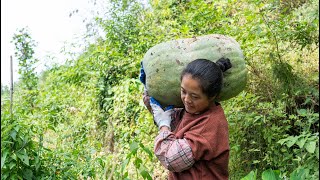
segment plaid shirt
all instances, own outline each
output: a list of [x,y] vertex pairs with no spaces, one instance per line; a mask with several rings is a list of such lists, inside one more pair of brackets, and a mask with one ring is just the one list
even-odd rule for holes
[[184,170],[189,169],[193,165],[195,161],[193,157],[191,148],[189,144],[187,143],[186,139],[176,139],[174,134],[172,132],[168,131],[161,131],[159,135],[156,137],[155,142],[155,148],[154,150],[155,154],[165,168],[173,172],[180,172]]

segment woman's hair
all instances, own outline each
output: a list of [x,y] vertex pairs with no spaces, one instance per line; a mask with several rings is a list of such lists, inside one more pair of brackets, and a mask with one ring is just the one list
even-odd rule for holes
[[203,92],[210,98],[215,96],[219,94],[222,88],[223,84],[223,73],[227,70],[232,67],[232,66],[229,59],[227,58],[220,58],[216,63],[212,61],[205,59],[197,59],[189,63],[186,68],[182,71],[181,76],[181,80],[182,82],[183,77],[188,74],[192,76],[192,78],[197,79],[199,82]]

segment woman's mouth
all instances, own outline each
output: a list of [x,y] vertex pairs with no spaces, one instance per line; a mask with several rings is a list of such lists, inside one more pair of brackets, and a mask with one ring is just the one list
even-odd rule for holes
[[188,109],[192,109],[192,106],[187,104],[185,104],[185,108]]

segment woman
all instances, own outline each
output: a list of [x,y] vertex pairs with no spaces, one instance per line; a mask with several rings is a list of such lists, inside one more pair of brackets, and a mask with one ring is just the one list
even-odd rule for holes
[[[146,106],[153,113],[154,119],[160,131],[155,140],[155,146],[154,151],[163,166],[169,170],[169,180],[186,180],[190,179],[195,180],[213,180],[228,179],[229,144],[228,137],[228,125],[222,107],[215,100],[221,89],[223,84],[223,72],[232,67],[231,66],[229,59],[221,58],[215,63],[205,59],[197,59],[188,64],[181,74],[181,98],[185,108],[168,108],[164,111],[160,104],[152,97],[148,97],[147,92],[144,93],[144,101]],[[140,78],[143,83],[145,78],[141,73]]]

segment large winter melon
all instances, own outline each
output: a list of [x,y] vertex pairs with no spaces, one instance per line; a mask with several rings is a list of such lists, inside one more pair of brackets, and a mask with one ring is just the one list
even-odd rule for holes
[[177,107],[184,107],[180,97],[180,75],[182,71],[188,63],[196,59],[204,58],[215,62],[222,57],[229,58],[232,65],[232,67],[223,73],[224,77],[224,81],[222,90],[218,97],[218,101],[223,101],[231,98],[239,94],[245,88],[247,79],[247,71],[242,50],[237,42],[233,39],[223,35],[213,34],[198,37],[174,40],[158,44],[148,50],[144,56],[143,60],[143,64],[146,75],[146,86],[150,96],[151,96],[158,100],[163,106],[174,105]]

